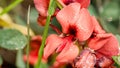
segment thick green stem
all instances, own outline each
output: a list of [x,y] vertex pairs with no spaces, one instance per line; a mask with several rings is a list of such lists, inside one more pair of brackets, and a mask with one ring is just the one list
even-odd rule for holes
[[42,43],[40,48],[39,51],[38,58],[39,56],[38,61],[36,65],[35,68],[40,68],[40,67],[42,56],[45,43],[48,32],[49,25],[51,16],[52,15],[48,15],[46,24],[45,29],[43,35]]
[[56,4],[55,0],[50,0],[48,11],[48,14],[45,27],[44,32],[42,38],[43,36],[41,46],[39,50],[38,57],[38,61],[36,65],[35,64],[35,68],[40,68],[42,66],[40,66],[42,58],[44,46],[45,44],[46,38],[48,34],[48,30],[51,17],[54,13],[56,8]]

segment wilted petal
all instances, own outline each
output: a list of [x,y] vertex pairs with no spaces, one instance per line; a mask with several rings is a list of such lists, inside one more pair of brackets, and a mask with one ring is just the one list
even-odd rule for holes
[[34,3],[36,8],[41,16],[47,16],[47,12],[49,4],[49,0],[34,0]]
[[98,59],[96,63],[96,67],[105,68],[110,68],[111,65],[112,67],[113,61],[111,59],[107,58],[104,56],[102,56],[102,57]]
[[69,29],[68,31],[69,28],[69,24],[70,25],[74,24],[77,20],[79,16],[78,13],[79,15],[80,8],[80,4],[78,3],[73,3],[69,5],[64,8],[60,11],[58,13],[56,17],[60,24],[61,24],[63,33],[68,33]]
[[84,50],[83,50],[78,58],[76,59],[75,64],[75,68],[94,68],[94,66],[96,62],[96,58],[94,54],[89,51],[91,50],[86,49]]
[[56,60],[61,63],[70,62],[74,60],[75,58],[75,56],[76,58],[79,52],[79,50],[77,46],[72,43],[67,45],[71,46],[69,47],[71,48],[66,47],[68,48],[65,47],[61,53],[57,56]]
[[84,41],[88,39],[91,35],[93,31],[94,26],[91,20],[91,17],[88,11],[88,10],[83,8],[82,10],[81,8],[79,15],[77,16],[80,16],[77,22],[75,23],[76,29],[77,34],[76,35],[79,40],[80,41]]
[[98,34],[101,33],[105,33],[105,32],[102,28],[99,23],[94,16],[91,16],[92,21],[94,25],[94,32]]
[[96,51],[104,55],[109,57],[110,58],[115,55],[118,55],[119,51],[119,44],[115,36],[111,34],[111,37],[108,37],[109,40],[105,43],[103,47]]
[[48,37],[46,41],[46,48],[45,46],[44,51],[43,58],[46,59],[52,54],[59,45],[62,45],[60,44],[64,41],[61,40],[63,39],[58,36],[54,34],[52,34],[49,36]]

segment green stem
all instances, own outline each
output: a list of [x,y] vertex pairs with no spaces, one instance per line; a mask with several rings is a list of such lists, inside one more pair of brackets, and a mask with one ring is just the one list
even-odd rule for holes
[[30,24],[29,20],[30,14],[30,4],[28,8],[27,21],[27,27],[28,37],[27,35],[28,40],[27,51],[27,68],[29,68],[29,50],[30,46],[29,48],[30,44],[30,30],[29,32],[30,27],[29,22]]
[[35,66],[35,68],[40,68],[42,66],[40,66],[42,58],[44,46],[45,44],[46,38],[48,34],[48,30],[51,17],[54,13],[56,8],[56,4],[55,0],[50,0],[49,6],[48,9],[48,14],[45,27],[42,40],[41,46],[39,50],[38,57],[38,61]]
[[44,47],[46,38],[47,37],[49,25],[51,16],[52,15],[48,15],[46,24],[45,29],[43,35],[42,43],[40,48],[39,51],[38,58],[39,56],[38,61],[36,65],[35,68],[40,68],[41,61],[43,52]]
[[59,8],[62,9],[64,7],[56,0],[56,3]]
[[0,16],[3,15],[3,14],[8,12],[17,5],[23,1],[24,0],[15,0],[15,1],[3,10],[0,14]]

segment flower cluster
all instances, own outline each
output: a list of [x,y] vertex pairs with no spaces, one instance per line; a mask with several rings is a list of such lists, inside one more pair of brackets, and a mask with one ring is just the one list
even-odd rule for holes
[[[54,52],[58,53],[56,60],[53,67],[57,67],[55,68],[61,67],[59,66],[66,63],[70,63],[76,68],[89,68],[100,67],[104,68],[105,67],[109,68],[110,67],[114,67],[110,64],[113,64],[112,56],[118,55],[119,53],[119,44],[116,38],[113,34],[105,32],[99,24],[99,23],[95,17],[90,15],[90,14],[87,8],[89,6],[90,2],[90,0],[57,0],[63,7],[61,10],[58,8],[57,7],[54,15],[58,21],[62,28],[62,30],[61,34],[57,35],[58,34],[52,34],[48,36],[46,42],[44,50],[43,59],[46,60],[47,60],[49,56],[53,54]],[[46,18],[48,14],[47,12],[49,3],[49,0],[34,0],[35,6],[39,13],[38,21],[40,25],[45,25]],[[82,47],[81,51],[80,48],[80,47]]]

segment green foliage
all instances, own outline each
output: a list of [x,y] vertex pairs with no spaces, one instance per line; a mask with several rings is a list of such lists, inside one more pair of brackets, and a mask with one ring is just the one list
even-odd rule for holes
[[7,7],[5,8],[4,9],[0,14],[0,15],[4,15],[3,14],[8,12],[12,9],[17,5],[23,1],[24,0],[15,0],[14,2]]
[[97,16],[97,13],[93,5],[90,5],[88,8],[89,11],[92,16]]
[[101,16],[106,20],[114,20],[118,19],[120,15],[119,4],[117,1],[112,1],[103,5],[103,11],[101,12]]
[[0,47],[11,50],[15,50],[22,49],[24,48],[27,42],[27,40],[25,36],[20,32],[14,29],[1,29],[0,32]]
[[49,68],[47,64],[41,62],[41,64],[40,68]]
[[18,50],[17,53],[16,60],[16,64],[17,68],[26,68],[25,65],[24,61],[23,60],[23,55],[22,50]]
[[119,46],[120,44],[120,35],[116,35],[117,38],[119,42]]
[[47,35],[48,35],[48,30],[51,17],[54,13],[56,8],[56,4],[54,0],[50,0],[50,3],[48,9],[48,15],[46,21],[45,29],[44,29],[42,41],[41,46],[39,50],[38,57],[39,57],[38,60],[37,65],[36,63],[35,68],[40,68],[41,65],[40,65],[42,57],[44,47]]
[[112,57],[115,62],[115,66],[118,68],[120,67],[120,55],[116,56],[114,56]]
[[3,63],[3,60],[1,54],[0,57],[0,67]]

